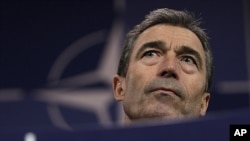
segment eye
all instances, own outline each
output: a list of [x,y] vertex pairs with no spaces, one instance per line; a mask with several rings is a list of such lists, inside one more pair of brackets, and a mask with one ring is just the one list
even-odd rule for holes
[[192,64],[196,65],[195,59],[191,58],[193,57],[187,56],[183,56],[181,59],[181,61],[187,63],[188,64]]
[[160,51],[154,50],[150,50],[146,51],[142,54],[141,59],[141,60],[143,63],[144,64],[149,66],[157,64],[161,59],[162,57],[162,53]]
[[152,50],[148,50],[150,51],[145,51],[147,52],[143,53],[142,57],[153,57],[160,56],[160,53],[158,51]]

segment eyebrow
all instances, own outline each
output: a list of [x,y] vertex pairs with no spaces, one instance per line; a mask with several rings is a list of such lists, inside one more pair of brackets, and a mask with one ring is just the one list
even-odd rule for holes
[[142,45],[138,51],[136,55],[136,58],[140,58],[140,56],[145,49],[150,48],[154,48],[162,50],[167,50],[165,49],[166,43],[162,41],[149,41],[151,42],[147,42]]
[[195,57],[198,64],[197,63],[198,67],[198,68],[202,69],[203,64],[202,63],[202,58],[199,52],[188,46],[183,46],[185,45],[181,46],[177,49],[176,50],[175,52],[179,55],[182,54],[189,54],[194,56]]
[[[197,65],[199,69],[202,69],[202,65],[203,66],[201,54],[197,51],[190,47],[185,45],[183,45],[179,47],[174,51],[178,54],[177,55],[185,54],[189,54],[194,56],[196,61],[197,61]],[[157,41],[152,41],[144,43],[140,48],[137,53],[136,56],[137,59],[141,57],[140,56],[145,49],[150,48],[154,48],[159,49],[163,51],[165,51],[169,49],[165,47],[167,43],[166,42],[159,40],[155,40]]]

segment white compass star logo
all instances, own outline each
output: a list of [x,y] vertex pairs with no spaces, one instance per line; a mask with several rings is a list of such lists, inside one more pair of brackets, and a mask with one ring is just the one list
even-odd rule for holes
[[[61,79],[61,75],[72,59],[74,59],[81,52],[94,45],[104,41],[106,35],[106,31],[99,31],[91,34],[80,39],[67,48],[58,58],[52,68],[48,78],[50,80],[54,80],[49,82],[50,86],[56,86],[56,89],[43,89],[34,91],[37,100],[42,101],[54,104],[49,104],[48,110],[52,120],[55,125],[63,128],[70,129],[70,125],[67,124],[60,112],[58,105],[62,105],[71,107],[82,110],[91,111],[95,113],[97,117],[100,124],[105,125],[112,123],[112,121],[108,109],[109,106],[114,100],[112,93],[112,77],[116,72],[117,66],[119,59],[119,53],[122,40],[123,32],[123,27],[122,22],[117,21],[114,24],[107,44],[101,58],[97,69],[90,72],[85,72],[76,76],[71,77],[66,79]],[[79,90],[64,88],[62,87],[67,86],[83,86],[93,84],[98,82],[102,82],[106,83],[110,87],[106,88],[87,88]]]

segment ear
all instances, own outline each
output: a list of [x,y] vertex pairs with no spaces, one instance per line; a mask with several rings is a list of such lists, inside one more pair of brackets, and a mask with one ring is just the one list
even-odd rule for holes
[[200,113],[201,116],[205,116],[206,114],[207,109],[209,104],[210,98],[210,93],[207,93],[207,92],[203,94],[202,97]]
[[118,101],[122,101],[124,98],[124,86],[125,78],[121,76],[117,75],[116,74],[113,78],[113,86],[114,98]]

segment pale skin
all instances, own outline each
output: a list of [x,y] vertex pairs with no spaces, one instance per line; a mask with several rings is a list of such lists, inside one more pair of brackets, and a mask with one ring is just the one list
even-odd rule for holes
[[186,117],[194,117],[205,116],[210,98],[210,93],[205,92],[206,79],[205,54],[201,43],[198,37],[192,32],[186,28],[164,24],[160,24],[149,28],[139,35],[138,39],[136,41],[130,58],[128,70],[125,77],[115,75],[113,79],[113,87],[115,99],[122,102],[125,115],[125,122],[129,123],[133,121],[138,121],[148,119],[176,119]]

